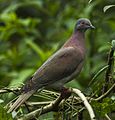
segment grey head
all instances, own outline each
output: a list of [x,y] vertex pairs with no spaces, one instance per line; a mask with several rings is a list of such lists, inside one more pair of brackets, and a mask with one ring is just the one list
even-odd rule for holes
[[81,18],[79,19],[78,19],[76,24],[75,27],[75,31],[79,31],[84,32],[88,29],[94,29],[95,28],[92,24],[89,19],[85,18]]

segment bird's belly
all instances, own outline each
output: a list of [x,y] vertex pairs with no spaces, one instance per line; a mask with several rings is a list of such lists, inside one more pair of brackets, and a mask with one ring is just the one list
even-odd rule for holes
[[58,91],[62,90],[61,89],[64,85],[65,84],[71,81],[73,78],[78,76],[81,71],[83,64],[83,62],[81,62],[77,67],[75,71],[69,76],[63,79],[59,80],[54,83],[47,86],[46,89],[48,89],[53,90],[51,89]]

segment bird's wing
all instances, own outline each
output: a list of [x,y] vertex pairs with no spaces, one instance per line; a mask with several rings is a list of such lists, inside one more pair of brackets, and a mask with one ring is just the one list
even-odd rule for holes
[[32,79],[29,81],[28,82],[23,88],[24,92],[28,92],[29,91],[37,88],[38,89],[44,86],[47,86],[54,83],[59,80],[60,80],[69,76],[75,71],[77,67],[83,59],[82,55],[79,49],[72,47],[69,47],[61,49],[48,59],[35,73]]

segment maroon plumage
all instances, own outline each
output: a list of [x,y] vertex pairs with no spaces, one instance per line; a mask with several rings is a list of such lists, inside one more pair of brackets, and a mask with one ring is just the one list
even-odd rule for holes
[[75,26],[74,31],[72,35],[64,45],[53,55],[37,70],[33,76],[30,81],[28,81],[22,89],[22,93],[16,101],[11,107],[8,111],[9,112],[13,112],[11,111],[15,110],[23,103],[35,92],[39,89],[44,88],[42,87],[50,88],[58,90],[61,90],[65,83],[69,82],[70,81],[76,76],[79,74],[82,68],[84,61],[86,52],[85,45],[85,31],[90,28],[94,28],[89,20],[85,18],[82,18],[78,20]]

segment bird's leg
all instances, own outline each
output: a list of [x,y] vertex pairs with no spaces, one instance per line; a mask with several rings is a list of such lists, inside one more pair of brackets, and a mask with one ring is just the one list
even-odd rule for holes
[[61,92],[60,96],[54,101],[56,102],[52,104],[53,108],[53,111],[58,111],[59,109],[59,107],[58,107],[62,100],[65,99],[69,98],[70,97],[72,92],[71,91],[70,89],[64,87],[62,88],[61,88],[60,92]]
[[64,99],[66,99],[70,97],[72,92],[71,91],[70,89],[63,87],[61,90],[61,95],[60,96]]
[[26,103],[25,101],[24,104],[29,114],[29,112],[31,112],[27,104]]

